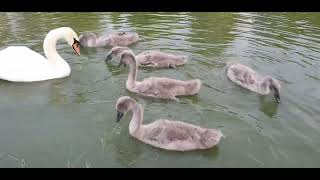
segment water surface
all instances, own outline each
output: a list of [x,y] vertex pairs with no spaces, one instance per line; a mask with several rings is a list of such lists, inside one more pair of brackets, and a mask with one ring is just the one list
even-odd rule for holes
[[[145,98],[129,92],[125,88],[128,71],[126,67],[118,68],[115,61],[108,65],[103,62],[109,49],[81,49],[81,56],[76,56],[67,44],[61,41],[57,46],[58,52],[70,64],[72,71],[70,78],[31,83],[12,83],[0,80],[0,167],[320,167],[320,121],[319,117],[320,91],[320,13],[0,13],[0,49],[13,45],[23,45],[43,54],[42,41],[49,30],[63,26],[70,26],[79,34],[89,31],[100,33],[108,33],[114,31],[134,31],[140,34],[141,41],[130,47],[137,53],[149,49],[157,49],[172,53],[189,55],[190,60],[186,65],[175,69],[140,69],[138,74],[139,80],[151,76],[163,76],[185,80],[199,77],[204,83],[199,95],[181,98],[181,103]],[[132,115],[128,113],[120,123],[116,123],[115,101],[122,95],[130,95],[145,106],[145,124],[160,118],[181,120],[206,127],[221,129],[226,137],[216,149],[184,153],[172,152],[154,148],[144,144],[130,137],[128,133],[128,125]],[[251,67],[262,74],[269,74],[280,80],[282,84],[281,95],[282,103],[278,105],[272,96],[262,97],[231,83],[226,77],[225,63],[230,60],[238,61]]]

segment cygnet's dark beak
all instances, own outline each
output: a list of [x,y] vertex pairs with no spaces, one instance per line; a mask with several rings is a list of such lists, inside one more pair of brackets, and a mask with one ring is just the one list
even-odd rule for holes
[[277,93],[274,94],[274,95],[277,102],[278,103],[282,102],[280,100],[280,95]]
[[119,122],[124,115],[124,113],[119,111],[117,111],[117,117],[116,122]]
[[274,90],[274,96],[276,100],[277,104],[278,103],[282,102],[280,100],[280,96],[279,92],[277,88],[273,88]]

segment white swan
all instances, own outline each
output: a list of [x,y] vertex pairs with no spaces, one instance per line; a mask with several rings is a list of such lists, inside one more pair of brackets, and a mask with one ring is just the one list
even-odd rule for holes
[[264,76],[264,77],[256,73],[255,71],[248,67],[244,65],[238,63],[232,62],[228,62],[227,65],[227,77],[232,81],[238,85],[257,93],[263,95],[268,95],[270,92],[273,93],[278,104],[280,101],[280,88],[281,86],[278,80],[275,79],[270,76]]
[[86,47],[101,47],[112,46],[110,47],[117,46],[128,46],[138,41],[139,39],[139,37],[137,33],[133,32],[115,32],[108,34],[100,36],[98,36],[94,33],[90,32],[88,32],[80,35],[80,42],[81,46]]
[[32,50],[27,47],[21,46],[10,46],[5,49],[0,51],[0,79],[15,82],[27,82],[40,81],[64,77],[69,76],[71,71],[70,67],[66,61],[57,53],[56,48],[56,44],[59,39],[64,39],[74,50],[80,56],[80,50],[78,38],[77,34],[70,28],[66,27],[62,27],[57,29],[51,30],[46,36],[44,40],[43,47],[46,58],[40,54]]
[[143,119],[143,110],[142,106],[133,99],[127,96],[124,96],[119,98],[116,104],[117,116],[117,122],[121,121],[120,120],[126,112],[131,111],[133,112],[133,116],[130,122],[129,127],[129,133],[130,135],[147,144],[160,148],[168,150],[183,151],[188,151],[200,149],[208,149],[213,147],[217,145],[220,141],[222,136],[224,137],[220,130],[209,129],[179,121],[174,121],[162,119],[156,121],[152,123],[146,125],[142,125]]
[[173,79],[161,77],[152,77],[145,79],[142,81],[136,81],[137,77],[138,63],[136,62],[134,53],[131,51],[124,51],[121,55],[119,66],[129,64],[130,68],[127,81],[126,83],[126,87],[129,91],[137,93],[143,96],[158,98],[175,100],[176,101],[180,101],[175,97],[178,96],[194,95],[199,92],[202,84],[199,79],[184,81]]
[[[148,50],[142,52],[135,57],[137,62],[139,63],[139,66],[153,67],[156,68],[165,68],[169,67],[176,68],[176,66],[179,66],[185,64],[188,60],[187,56],[170,54],[168,53],[162,52],[158,50]],[[107,57],[105,61],[106,63],[110,60],[115,56],[119,57],[122,52],[126,50],[131,50],[127,47],[115,46],[117,47],[114,47],[108,52]]]

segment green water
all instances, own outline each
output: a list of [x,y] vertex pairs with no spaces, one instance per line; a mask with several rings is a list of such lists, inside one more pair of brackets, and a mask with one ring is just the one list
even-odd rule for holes
[[[64,42],[59,42],[57,49],[61,56],[70,64],[72,70],[70,78],[31,83],[12,83],[0,80],[0,167],[320,167],[320,73],[320,13],[0,13],[0,49],[13,45],[23,45],[43,54],[42,43],[46,33],[52,29],[64,26],[72,27],[79,35],[83,32],[92,31],[99,33],[106,33],[119,30],[139,32],[141,41],[130,47],[137,53],[149,49],[158,49],[168,52],[187,55],[191,58],[187,64],[176,69],[139,69],[138,78],[142,79],[151,76],[163,76],[185,80],[199,77],[204,83],[199,95],[181,98],[179,103],[171,101],[144,98],[126,90],[125,85],[129,68],[118,68],[115,61],[107,65],[103,62],[109,49],[81,49],[81,56],[74,55],[72,48]],[[148,146],[129,136],[127,128],[132,115],[128,113],[120,123],[116,123],[115,101],[122,95],[129,95],[145,106],[145,124],[160,118],[181,120],[206,127],[220,129],[226,137],[217,147],[210,150],[183,153],[166,151]],[[272,96],[261,97],[230,82],[226,77],[225,61],[235,60],[248,65],[262,74],[270,74],[282,82],[281,97],[282,103],[278,105]]]

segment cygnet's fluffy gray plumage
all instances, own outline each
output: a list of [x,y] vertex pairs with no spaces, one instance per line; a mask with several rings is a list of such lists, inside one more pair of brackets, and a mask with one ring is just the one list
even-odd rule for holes
[[80,43],[82,47],[105,47],[124,46],[128,46],[138,41],[139,39],[139,37],[137,33],[133,32],[115,32],[108,34],[100,36],[96,35],[96,34],[91,32],[87,32],[80,35],[79,40],[80,38]]
[[203,128],[199,126],[194,125],[179,121],[173,121],[164,119],[160,119],[149,124],[143,125],[143,110],[142,106],[133,99],[127,96],[124,96],[119,98],[116,104],[117,116],[117,121],[118,123],[125,113],[132,110],[133,115],[132,119],[129,125],[129,134],[134,137],[143,142],[152,146],[168,150],[181,151],[186,151],[207,149],[212,148],[218,144],[223,136],[220,130]]
[[[156,68],[165,68],[169,67],[176,68],[176,66],[179,66],[185,64],[188,60],[187,56],[181,55],[176,55],[159,51],[160,50],[146,50],[148,51],[144,51],[139,54],[135,56],[136,60],[139,64],[139,66],[153,67]],[[127,47],[115,46],[117,47],[114,47],[109,51],[107,55],[106,62],[110,60],[115,56],[119,57],[122,52],[126,50],[131,50]]]
[[162,77],[152,77],[145,79],[142,81],[136,81],[137,77],[138,64],[136,60],[133,52],[129,50],[130,51],[125,51],[121,54],[119,66],[123,64],[129,64],[130,68],[128,78],[126,83],[126,87],[129,91],[137,93],[141,95],[151,97],[165,99],[170,99],[174,100],[179,101],[175,96],[182,96],[193,95],[197,94],[200,90],[202,82],[198,79],[184,81],[173,79]]
[[280,90],[281,86],[278,80],[275,79],[270,76],[262,76],[256,73],[255,71],[248,67],[239,63],[233,62],[228,62],[227,65],[227,77],[236,84],[241,86],[252,91],[262,95],[267,95],[271,93],[275,96],[276,101],[279,103],[280,101]]

